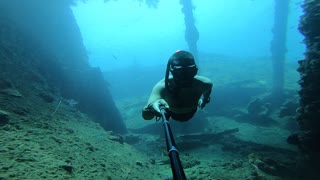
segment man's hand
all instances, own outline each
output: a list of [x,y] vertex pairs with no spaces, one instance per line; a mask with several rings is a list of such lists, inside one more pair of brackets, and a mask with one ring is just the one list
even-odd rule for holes
[[201,109],[203,109],[208,102],[209,104],[210,98],[207,98],[205,101],[204,98],[200,98],[198,102],[198,107]]
[[162,106],[167,109],[169,108],[169,106],[167,102],[163,99],[160,99],[155,101],[147,107],[149,108],[149,109],[154,112],[156,116],[161,116],[160,107]]

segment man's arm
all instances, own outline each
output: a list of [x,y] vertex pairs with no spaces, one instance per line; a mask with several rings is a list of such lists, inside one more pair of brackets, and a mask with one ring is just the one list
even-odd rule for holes
[[209,84],[205,84],[205,91],[203,93],[203,98],[206,102],[207,104],[210,100],[210,96],[212,91],[213,84],[211,83],[207,83]]
[[210,102],[210,96],[212,91],[213,85],[212,81],[208,78],[201,76],[196,76],[196,78],[202,82],[201,88],[202,92],[202,96],[201,103],[199,104],[201,109],[208,103]]
[[162,79],[161,81],[157,83],[154,87],[148,100],[148,102],[146,106],[142,109],[142,117],[146,120],[150,120],[154,118],[155,116],[155,110],[154,103],[159,100],[162,100],[163,98],[164,82]]

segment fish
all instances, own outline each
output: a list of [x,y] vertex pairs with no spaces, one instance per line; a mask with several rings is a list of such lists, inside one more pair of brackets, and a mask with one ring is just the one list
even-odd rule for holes
[[114,60],[118,60],[117,55],[116,57],[113,53],[112,56]]

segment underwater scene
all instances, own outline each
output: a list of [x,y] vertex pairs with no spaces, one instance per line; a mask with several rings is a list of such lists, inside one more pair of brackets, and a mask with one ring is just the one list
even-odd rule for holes
[[59,0],[53,1],[31,0],[27,1],[11,0],[0,0],[0,180],[42,179],[119,180],[234,180],[319,180],[320,144],[320,52],[320,1],[316,0],[158,0]]

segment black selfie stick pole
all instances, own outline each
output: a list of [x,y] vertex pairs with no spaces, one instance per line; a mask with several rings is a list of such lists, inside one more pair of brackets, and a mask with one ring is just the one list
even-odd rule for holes
[[169,121],[166,119],[165,114],[166,112],[164,107],[162,107],[160,108],[162,117],[162,121],[165,131],[166,142],[171,164],[171,167],[173,175],[174,180],[186,180],[186,176],[185,174],[180,160],[178,151],[177,151],[175,142],[173,136],[170,126]]

